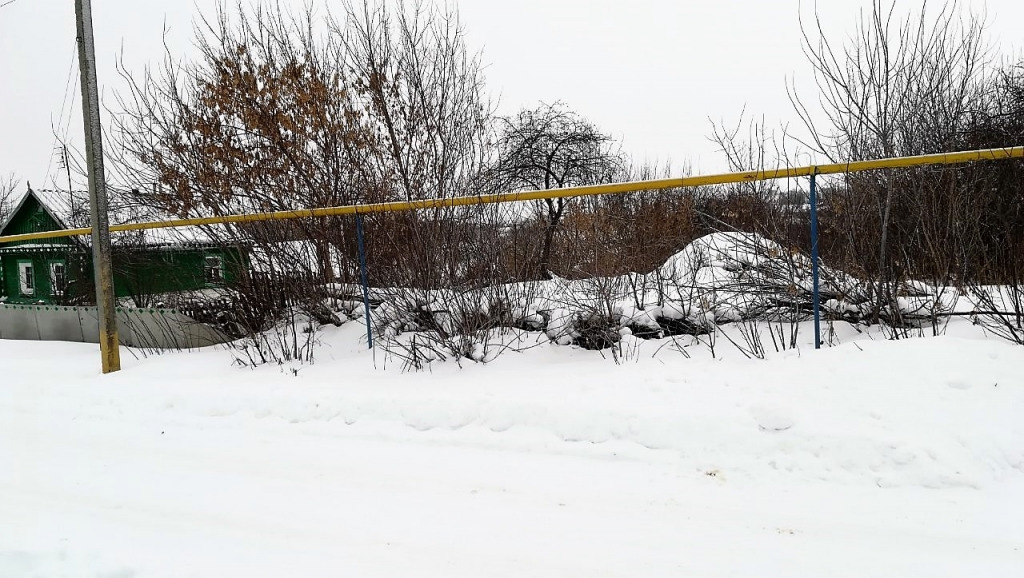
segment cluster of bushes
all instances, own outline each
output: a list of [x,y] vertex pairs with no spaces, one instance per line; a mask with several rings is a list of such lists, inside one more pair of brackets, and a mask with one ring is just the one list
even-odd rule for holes
[[[671,168],[631,165],[612,137],[562,103],[541,104],[500,118],[486,92],[480,57],[468,48],[456,12],[421,2],[386,5],[351,0],[334,13],[287,15],[269,3],[231,9],[224,5],[198,29],[199,60],[149,68],[139,77],[125,71],[129,92],[122,94],[111,137],[116,144],[108,172],[126,201],[187,217],[551,189],[678,176]],[[554,341],[595,348],[613,347],[626,333],[644,337],[706,332],[716,323],[757,319],[798,320],[807,315],[810,241],[807,183],[747,182],[731,185],[362,216],[368,283],[375,288],[375,329],[388,347],[401,348],[414,365],[432,356],[486,360],[494,332],[542,330]],[[1024,144],[1024,75],[1021,67],[998,62],[986,48],[983,22],[952,4],[899,18],[878,0],[856,23],[855,41],[839,46],[818,28],[804,28],[805,49],[818,86],[813,96],[791,92],[795,112],[809,130],[800,140],[753,125],[749,139],[716,126],[713,136],[733,170],[792,167],[805,151],[786,149],[794,141],[833,162]],[[969,296],[998,332],[1020,342],[1024,300],[1024,198],[1020,160],[855,173],[820,179],[820,253],[826,268],[825,309],[833,318],[899,327],[947,312],[948,294]],[[358,226],[348,216],[274,224],[251,223],[208,230],[210,238],[250,246],[267,259],[226,292],[232,309],[218,320],[254,343],[252,360],[309,359],[318,325],[344,322],[360,294],[336,295],[329,288],[360,284]],[[707,238],[755,249],[718,267],[682,267],[713,279],[687,279],[665,269],[667,264],[707,257]],[[260,336],[284,319],[293,327],[271,345]],[[920,293],[930,295],[926,306],[913,302]],[[295,330],[296,318],[310,330]]]

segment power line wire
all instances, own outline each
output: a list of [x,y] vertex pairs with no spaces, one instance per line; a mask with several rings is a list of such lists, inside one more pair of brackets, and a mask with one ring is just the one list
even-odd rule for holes
[[74,106],[78,97],[78,92],[77,87],[80,76],[80,71],[75,67],[74,74],[74,81],[69,85],[70,99],[67,118],[61,137],[61,142],[66,143],[68,139],[68,135],[72,121],[74,112]]
[[[66,141],[70,126],[73,114],[73,108],[75,100],[75,92],[72,88],[72,77],[78,79],[78,74],[75,70],[75,65],[77,58],[77,37],[72,44],[72,54],[71,61],[67,75],[65,88],[63,92],[61,109],[57,124],[54,130],[54,141],[46,170],[44,174],[44,182],[51,177],[49,172],[52,167],[53,159],[53,151],[59,144],[63,145]],[[70,107],[68,104],[69,92],[71,95],[71,102]],[[66,123],[64,119],[66,109],[68,116]]]
[[7,1],[0,4],[0,8],[2,8],[15,2],[17,0],[7,0]]

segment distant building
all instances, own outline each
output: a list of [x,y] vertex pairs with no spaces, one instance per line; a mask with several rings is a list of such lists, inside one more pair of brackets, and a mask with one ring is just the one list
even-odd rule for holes
[[[115,292],[117,298],[131,300],[143,307],[152,296],[221,287],[232,283],[247,266],[249,251],[241,246],[227,247],[214,241],[197,229],[133,231],[112,235],[112,258]],[[87,235],[0,244],[0,302],[11,303],[77,305],[95,303],[90,239]],[[89,227],[88,195],[82,192],[35,190],[29,188],[0,228],[0,236]],[[110,224],[154,219],[153,212],[123,208],[111,210]]]

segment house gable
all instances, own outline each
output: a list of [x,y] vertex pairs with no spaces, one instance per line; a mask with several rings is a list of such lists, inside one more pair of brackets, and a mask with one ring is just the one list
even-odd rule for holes
[[[49,231],[64,230],[64,226],[39,200],[30,188],[17,206],[0,229],[0,236],[13,235]],[[24,241],[0,244],[0,247],[10,247],[29,244],[43,244],[51,246],[67,246],[74,242],[67,238],[55,238],[38,241]]]
[[[72,238],[59,237],[0,243],[0,301],[14,303],[47,303],[60,301],[69,296],[70,284],[69,267],[82,268],[81,243]],[[0,236],[14,235],[63,230],[65,226],[53,212],[36,194],[34,190],[29,189],[0,228]]]

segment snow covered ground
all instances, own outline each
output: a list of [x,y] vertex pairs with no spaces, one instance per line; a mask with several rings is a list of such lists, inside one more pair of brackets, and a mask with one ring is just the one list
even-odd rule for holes
[[0,577],[460,576],[850,576],[1024,577],[1024,348],[987,336],[965,320],[954,320],[944,337],[891,341],[846,330],[841,345],[818,351],[806,345],[812,333],[804,326],[801,349],[768,355],[767,360],[748,360],[723,340],[713,358],[702,344],[636,340],[626,362],[616,365],[596,352],[545,343],[483,364],[436,364],[427,371],[402,374],[399,363],[361,349],[357,322],[327,331],[314,366],[240,368],[224,348],[135,358],[125,350],[123,372],[100,377],[94,345],[0,341]]

